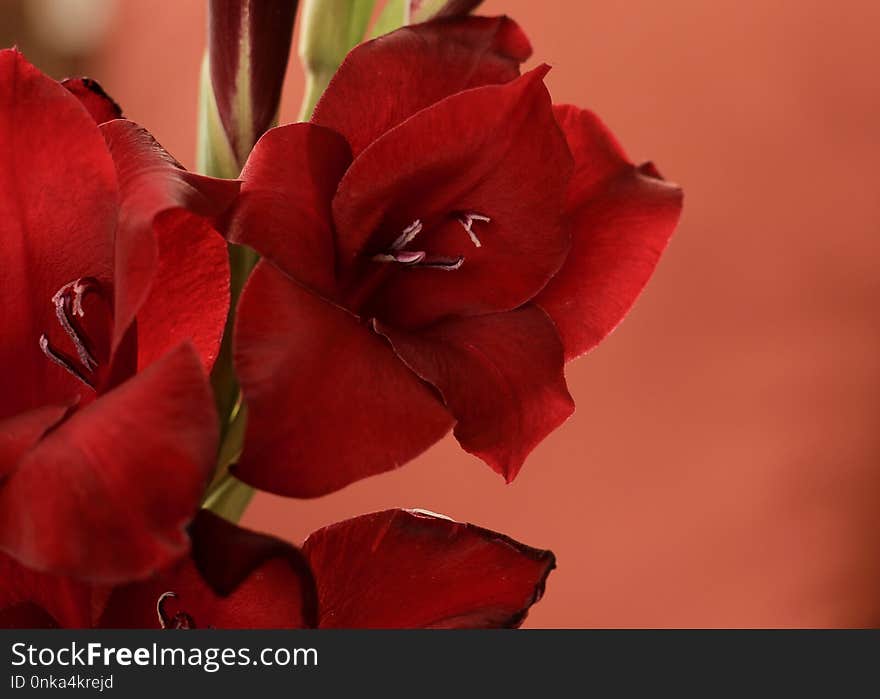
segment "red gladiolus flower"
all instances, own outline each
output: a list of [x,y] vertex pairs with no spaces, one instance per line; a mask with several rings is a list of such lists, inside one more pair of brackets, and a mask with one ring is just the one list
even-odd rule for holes
[[242,193],[228,233],[230,240],[254,247],[265,259],[254,272],[239,304],[235,341],[237,370],[249,411],[246,441],[236,475],[258,487],[289,496],[316,496],[402,464],[442,437],[453,423],[458,441],[510,481],[531,449],[568,417],[574,408],[563,377],[563,362],[591,348],[620,321],[649,277],[680,213],[681,192],[661,179],[652,166],[634,167],[595,116],[572,107],[553,108],[542,80],[546,66],[519,76],[519,65],[532,53],[527,39],[510,19],[469,17],[407,27],[351,51],[318,104],[312,122],[273,129],[258,143],[242,173]]
[[527,547],[500,534],[419,511],[391,510],[354,518],[317,531],[308,538],[301,551],[277,539],[241,529],[203,509],[192,524],[193,551],[148,580],[109,588],[99,588],[27,570],[11,558],[0,555],[0,627],[90,626],[124,628],[494,628],[519,626],[542,594],[547,577],[556,564],[552,553]]
[[217,435],[216,416],[206,374],[216,355],[228,305],[228,269],[224,242],[212,228],[209,218],[227,208],[239,185],[188,174],[141,128],[117,117],[120,110],[92,81],[69,81],[63,86],[40,73],[15,50],[0,51],[0,238],[5,259],[0,285],[4,311],[0,334],[0,549],[31,568],[110,582],[148,574],[178,557],[188,544],[184,528],[194,512],[214,463]]

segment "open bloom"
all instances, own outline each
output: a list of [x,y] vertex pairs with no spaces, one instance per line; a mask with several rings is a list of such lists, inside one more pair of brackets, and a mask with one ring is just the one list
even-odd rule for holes
[[217,421],[206,373],[216,355],[228,305],[228,273],[225,246],[209,220],[228,207],[239,185],[187,174],[142,128],[119,117],[119,110],[92,81],[77,80],[59,84],[34,68],[14,49],[0,54],[0,247],[5,258],[0,283],[4,317],[0,330],[0,549],[31,568],[110,582],[150,573],[178,557],[188,544],[184,529],[198,503],[216,453]]
[[492,628],[520,626],[531,606],[541,598],[546,579],[556,563],[552,553],[527,547],[499,534],[420,511],[390,510],[354,518],[314,532],[300,550],[278,539],[244,530],[202,509],[191,526],[193,550],[148,580],[112,587],[99,587],[27,570],[11,558],[0,555],[0,627],[229,628]]
[[249,411],[245,448],[235,473],[255,486],[286,495],[316,496],[405,463],[444,435],[452,425],[459,443],[512,481],[528,453],[574,410],[563,376],[564,362],[595,346],[620,321],[648,279],[678,219],[681,191],[663,181],[652,166],[634,167],[594,115],[572,107],[553,107],[543,80],[547,66],[519,75],[519,66],[532,52],[526,37],[510,19],[471,17],[436,21],[402,29],[353,49],[334,77],[310,122],[273,129],[257,144],[242,173],[242,193],[229,229],[230,240],[251,246],[263,256],[241,299],[235,338],[236,367]]

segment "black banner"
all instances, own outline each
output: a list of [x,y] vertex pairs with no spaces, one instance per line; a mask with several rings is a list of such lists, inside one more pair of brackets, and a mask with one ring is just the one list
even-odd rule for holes
[[353,692],[411,697],[442,692],[470,696],[482,688],[496,697],[499,693],[578,696],[598,690],[624,694],[689,689],[714,696],[720,689],[763,693],[771,689],[788,693],[800,687],[810,691],[868,693],[875,686],[880,633],[876,631],[257,631],[185,631],[0,631],[6,659],[5,677],[0,678],[0,697],[64,691],[126,697],[188,696],[194,692],[231,696],[259,692],[261,697],[302,692],[324,697]]

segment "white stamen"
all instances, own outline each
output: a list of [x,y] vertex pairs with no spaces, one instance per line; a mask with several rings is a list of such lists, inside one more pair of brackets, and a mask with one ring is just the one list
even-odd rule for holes
[[377,254],[372,257],[372,261],[387,263],[393,262],[408,265],[418,264],[425,259],[426,253],[422,251],[413,252],[407,251],[400,251],[398,252]]
[[492,220],[489,217],[475,213],[466,213],[460,218],[458,220],[467,233],[475,247],[480,248],[481,246],[481,242],[472,228],[474,221],[478,221],[488,223]]
[[421,220],[417,219],[406,227],[398,238],[394,242],[390,248],[395,251],[400,250],[412,241],[422,230],[422,225]]

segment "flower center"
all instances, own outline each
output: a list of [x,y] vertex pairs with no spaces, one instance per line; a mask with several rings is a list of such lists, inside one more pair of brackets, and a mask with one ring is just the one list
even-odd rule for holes
[[[423,231],[423,224],[417,219],[404,229],[387,251],[374,255],[371,259],[376,262],[391,263],[396,263],[411,267],[452,271],[459,269],[464,264],[465,256],[448,257],[438,256],[428,256],[425,251],[412,251],[404,249]],[[475,222],[488,223],[492,220],[487,216],[473,212],[468,212],[458,216],[457,221],[463,228],[476,248],[482,247],[482,243],[473,228]]]
[[166,607],[168,599],[179,597],[176,593],[170,591],[164,593],[158,598],[156,606],[157,614],[161,628],[164,630],[169,629],[173,630],[175,629],[188,630],[197,628],[193,617],[183,611],[177,611],[173,616],[169,616]]
[[101,287],[96,280],[89,278],[80,278],[61,287],[52,297],[56,317],[60,326],[75,351],[76,358],[53,347],[47,334],[40,334],[39,347],[45,356],[91,389],[96,390],[97,382],[97,373],[100,363],[97,354],[99,349],[86,330],[86,312],[85,303],[88,296],[94,295],[102,301]]

